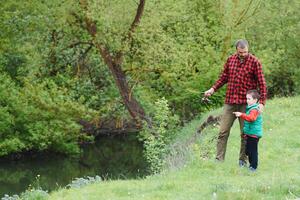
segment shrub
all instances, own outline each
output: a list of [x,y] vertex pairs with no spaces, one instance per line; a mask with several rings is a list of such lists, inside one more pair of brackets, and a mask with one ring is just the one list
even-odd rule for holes
[[153,120],[150,128],[146,123],[143,130],[140,135],[144,141],[145,151],[144,156],[145,154],[146,159],[150,166],[150,171],[153,173],[157,173],[161,171],[164,165],[163,157],[165,156],[167,149],[167,145],[175,135],[174,133],[178,124],[179,120],[177,116],[172,114],[169,107],[166,99],[162,98],[155,102],[152,113],[152,118]]
[[9,76],[4,73],[0,75],[0,133],[0,157],[8,154],[31,150],[35,150],[39,151],[46,150],[50,150],[62,153],[79,153],[78,141],[85,141],[93,138],[80,134],[81,127],[77,122],[80,118],[87,119],[91,118],[93,112],[89,111],[83,106],[71,100],[67,95],[67,90],[57,87],[53,82],[46,80],[40,83],[32,83],[28,81],[24,81],[24,86],[22,87],[15,85]]

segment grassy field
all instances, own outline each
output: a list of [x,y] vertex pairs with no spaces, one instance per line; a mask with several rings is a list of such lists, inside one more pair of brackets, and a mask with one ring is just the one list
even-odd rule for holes
[[[141,180],[131,180],[105,181],[101,183],[92,184],[79,189],[63,189],[59,191],[51,193],[49,199],[67,199],[72,200],[77,199],[134,200],[147,199],[145,200],[180,199],[184,200],[193,199],[284,199],[300,199],[300,97],[295,97],[291,98],[278,98],[268,102],[263,114],[264,120],[264,135],[259,144],[259,162],[258,171],[254,173],[249,172],[248,168],[239,168],[238,163],[240,137],[238,129],[238,122],[236,121],[230,136],[227,151],[225,163],[216,163],[214,159],[216,136],[219,127],[208,128],[203,134],[191,147],[189,154],[189,158],[180,169],[170,170],[160,175],[151,176]],[[201,120],[195,120],[182,129],[179,140],[183,141],[194,133]]]

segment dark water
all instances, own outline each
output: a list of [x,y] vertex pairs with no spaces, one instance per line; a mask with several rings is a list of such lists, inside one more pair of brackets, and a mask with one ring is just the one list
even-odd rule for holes
[[[84,147],[81,155],[76,158],[71,158],[59,155],[47,155],[24,158],[18,161],[11,161],[0,159],[0,198],[4,196],[4,194],[19,194],[27,189],[29,185],[37,185],[41,186],[43,190],[51,191],[67,185],[75,178],[89,176],[94,176],[98,175],[105,179],[117,179],[136,178],[145,176],[147,165],[142,153],[142,145],[136,138],[136,134],[131,135],[113,136],[98,137],[94,144],[88,145]],[[39,180],[35,179],[39,174],[40,176]]]

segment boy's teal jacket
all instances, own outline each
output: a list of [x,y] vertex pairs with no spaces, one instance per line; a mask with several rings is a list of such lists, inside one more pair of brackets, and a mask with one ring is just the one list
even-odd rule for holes
[[[256,120],[252,122],[251,122],[244,120],[244,126],[243,130],[244,134],[251,135],[255,135],[259,137],[259,138],[262,137],[263,133],[262,126],[263,121],[262,116],[263,115],[259,114]],[[246,114],[249,115],[250,111],[254,109],[258,110],[259,109],[258,106],[260,105],[256,104],[252,104],[254,105],[248,106],[246,108]]]

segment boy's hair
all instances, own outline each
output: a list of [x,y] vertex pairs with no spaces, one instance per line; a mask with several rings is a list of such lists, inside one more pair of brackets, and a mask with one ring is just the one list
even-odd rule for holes
[[256,90],[250,90],[246,92],[248,93],[246,94],[250,94],[251,95],[253,99],[255,99],[259,100],[260,96],[259,92]]

